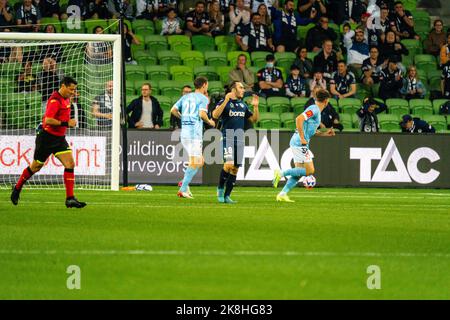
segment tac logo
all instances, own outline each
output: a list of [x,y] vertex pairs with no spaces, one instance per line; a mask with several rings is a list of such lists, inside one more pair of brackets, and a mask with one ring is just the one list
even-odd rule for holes
[[[423,159],[427,159],[431,164],[441,159],[439,155],[434,149],[426,147],[422,147],[414,150],[409,156],[405,166],[405,164],[393,139],[391,138],[383,154],[381,148],[350,148],[350,159],[355,160],[360,160],[360,182],[390,182],[394,183],[399,182],[410,183],[414,181],[420,184],[429,184],[436,180],[439,176],[440,172],[432,168],[427,172],[421,172],[418,168],[418,162]],[[379,163],[372,176],[372,160],[379,160]],[[396,170],[387,171],[391,160],[395,166]]]

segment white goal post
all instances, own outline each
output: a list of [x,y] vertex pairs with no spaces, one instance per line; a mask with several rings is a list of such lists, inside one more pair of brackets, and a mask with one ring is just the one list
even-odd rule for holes
[[[56,78],[60,79],[64,76],[72,76],[78,82],[77,95],[74,101],[77,117],[84,113],[84,118],[80,118],[78,127],[67,130],[67,140],[71,145],[75,161],[76,188],[119,190],[120,158],[120,139],[122,46],[120,35],[35,33],[18,33],[0,32],[0,188],[9,188],[15,184],[22,171],[33,158],[35,130],[42,118],[49,89]],[[57,161],[50,157],[42,170],[28,181],[25,187],[50,188],[63,188],[62,175],[63,171]],[[108,117],[101,118],[108,114],[103,110],[111,110]],[[12,52],[20,52],[15,57]],[[108,90],[108,85],[112,87],[112,92]]]

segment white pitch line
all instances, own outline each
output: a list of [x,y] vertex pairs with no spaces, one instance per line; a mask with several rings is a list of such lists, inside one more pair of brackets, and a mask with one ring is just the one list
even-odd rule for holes
[[234,256],[248,256],[252,257],[273,256],[282,256],[293,257],[297,256],[328,257],[410,257],[414,258],[418,257],[431,258],[450,258],[450,253],[424,253],[402,252],[383,253],[381,252],[337,252],[315,251],[223,251],[219,250],[203,251],[190,251],[168,250],[59,250],[0,250],[0,255],[42,255],[46,256],[59,255],[86,255],[101,256],[122,255],[145,256]]

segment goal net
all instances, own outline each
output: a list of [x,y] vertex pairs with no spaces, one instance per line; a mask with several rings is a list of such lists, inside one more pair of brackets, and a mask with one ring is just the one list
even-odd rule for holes
[[[23,170],[32,162],[35,144],[36,128],[40,125],[49,96],[60,87],[60,82],[64,76],[73,77],[78,83],[76,95],[71,99],[71,118],[77,119],[77,126],[67,130],[66,138],[72,149],[72,153],[75,161],[76,188],[118,190],[119,176],[120,103],[121,81],[120,72],[121,46],[120,35],[52,34],[49,38],[49,34],[0,33],[0,188],[11,188],[16,182]],[[63,188],[63,167],[53,154],[48,158],[44,168],[27,182],[27,187],[50,188]]]

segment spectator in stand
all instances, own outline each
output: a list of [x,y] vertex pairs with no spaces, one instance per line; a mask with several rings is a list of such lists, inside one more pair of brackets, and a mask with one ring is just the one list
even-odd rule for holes
[[138,129],[160,129],[163,124],[163,112],[157,99],[151,95],[152,89],[151,84],[145,82],[141,87],[141,96],[130,103],[127,108],[128,120],[128,127]]
[[176,13],[178,9],[178,5],[177,0],[160,0],[159,3],[158,17],[161,18],[165,17],[170,9],[174,9]]
[[41,16],[38,6],[33,5],[32,0],[23,0],[23,4],[19,8],[16,13],[17,24],[21,32],[39,32],[39,27]]
[[94,98],[92,105],[92,116],[97,119],[97,125],[100,130],[110,128],[112,124],[113,97],[113,81],[111,80],[106,83],[106,87],[104,93]]
[[331,40],[332,42],[337,41],[338,37],[336,33],[333,29],[329,28],[329,18],[326,16],[322,16],[319,20],[318,24],[314,27],[308,30],[305,41],[308,51],[313,52],[317,52],[321,50],[324,40]]
[[267,8],[266,9],[273,7],[278,8],[279,4],[279,1],[277,0],[253,0],[251,9],[253,13],[258,12],[261,5],[263,5]]
[[380,51],[382,54],[382,59],[386,59],[390,57],[395,56],[398,61],[401,62],[402,60],[402,55],[408,55],[409,53],[408,49],[401,43],[397,41],[395,34],[393,31],[387,31],[386,34],[385,38],[385,42],[380,46]]
[[[67,14],[63,13],[61,16],[61,20],[66,20],[68,15],[69,16],[80,16],[82,20],[88,19],[91,15],[89,5],[91,4],[86,0],[69,0],[67,6]],[[73,8],[78,7],[79,11]]]
[[414,118],[410,115],[403,115],[402,120],[399,124],[403,133],[434,133],[436,132],[434,127],[426,122],[426,121],[419,119],[421,118],[414,117]]
[[402,1],[396,1],[394,4],[394,11],[390,18],[390,27],[392,31],[394,31],[395,35],[401,39],[415,39],[419,40],[420,38],[414,30],[414,22],[413,17],[410,11],[404,9]]
[[140,19],[155,20],[158,18],[159,14],[159,0],[136,0],[136,19]]
[[261,23],[266,26],[270,27],[272,23],[271,19],[270,14],[266,5],[264,4],[260,4],[256,12],[260,14],[261,18]]
[[327,10],[326,3],[322,0],[299,0],[298,3],[298,8],[297,8],[299,13],[302,18],[310,18],[313,13],[316,12],[315,16],[314,21],[315,22],[323,16],[327,16]]
[[274,52],[275,48],[272,42],[272,38],[270,33],[269,28],[261,23],[261,16],[257,13],[252,13],[252,22],[249,24],[240,28],[236,36],[236,41],[242,50],[247,52],[262,51],[270,51]]
[[[181,129],[181,118],[176,117],[175,115],[171,114],[170,119],[170,128],[173,130],[177,129]],[[192,92],[192,88],[189,86],[187,85],[182,88],[182,96],[183,96]]]
[[359,23],[361,16],[366,10],[365,6],[361,0],[340,0],[338,1],[330,1],[329,7],[328,11],[332,14],[331,16],[335,23],[340,24],[347,22],[354,23]]
[[32,62],[27,60],[24,64],[24,68],[22,73],[18,75],[18,92],[22,92],[26,93],[33,92],[37,90],[37,85],[36,80],[37,80],[32,70]]
[[234,0],[207,0],[208,8],[209,11],[211,3],[216,1],[219,2],[219,7],[221,12],[224,16],[228,14],[229,12],[229,8],[230,4],[232,5]]
[[42,71],[38,74],[37,79],[37,89],[41,92],[42,96],[42,109],[44,110],[46,106],[47,101],[54,91],[57,91],[60,87],[61,80],[63,79],[64,75],[62,71],[59,68],[56,61],[52,58],[45,58],[42,63]]
[[70,117],[71,119],[75,119],[77,122],[75,128],[79,128],[84,129],[87,127],[87,123],[86,116],[83,106],[80,104],[79,99],[79,94],[77,90],[75,90],[75,94],[71,97],[70,98],[71,108]]
[[442,97],[446,99],[450,99],[450,61],[448,61],[443,67],[443,69],[441,77],[441,89]]
[[279,96],[283,96],[282,90],[284,87],[283,81],[282,74],[281,70],[275,67],[275,57],[272,53],[266,56],[266,67],[258,71],[257,75],[259,83],[260,93],[263,97]]
[[132,44],[140,45],[140,41],[139,40],[134,34],[131,29],[129,29],[127,24],[125,22],[123,25],[123,32],[122,34],[125,39],[124,44],[125,44],[124,49],[124,55],[125,63],[127,64],[131,64],[136,65],[137,63],[132,57],[132,52],[131,48]]
[[400,91],[403,86],[403,78],[401,69],[398,68],[398,59],[394,56],[389,58],[388,67],[382,70],[380,76],[380,80],[379,97],[384,100],[391,98],[401,98],[401,95]]
[[[16,62],[20,63],[25,62],[24,60],[22,47],[17,46],[10,48],[12,47],[4,46],[0,46],[0,63],[11,62]],[[17,41],[13,40],[4,40],[1,42],[6,43],[13,43]],[[11,32],[11,29],[7,28],[4,28],[0,30],[2,32]]]
[[381,71],[387,66],[387,62],[386,62],[379,56],[379,52],[377,47],[372,47],[370,50],[370,54],[369,58],[365,59],[361,68],[363,72],[362,79],[362,83],[368,86],[372,86],[379,83]]
[[11,26],[13,23],[13,17],[14,19],[13,13],[13,9],[9,5],[6,0],[0,0],[0,32],[4,27]]
[[300,72],[300,76],[306,79],[308,86],[313,76],[313,64],[312,60],[307,57],[307,53],[308,53],[307,49],[304,47],[299,47],[297,50],[297,56],[293,64],[297,66],[299,68]]
[[220,10],[220,8],[219,1],[216,0],[211,3],[209,8],[210,28],[210,29],[212,36],[223,35],[224,33],[224,16]]
[[[332,128],[337,129],[342,132],[344,126],[340,123],[340,119],[339,115],[331,104],[330,101],[327,106],[322,110],[321,115],[321,119],[320,128]],[[321,89],[320,87],[316,87],[311,93],[311,97],[306,103],[304,107],[305,111],[309,106],[315,104],[315,95],[317,91]]]
[[390,29],[389,10],[387,6],[383,6],[380,10],[380,18],[371,17],[371,27],[368,26],[368,42],[369,46],[380,46],[385,40],[385,32]]
[[277,52],[284,52],[286,51],[295,52],[298,46],[297,33],[297,26],[302,25],[306,25],[310,23],[315,16],[312,12],[309,19],[301,18],[299,14],[295,11],[294,6],[294,0],[286,0],[283,10],[278,10],[274,7],[271,8],[271,15],[274,28],[274,32],[273,39]]
[[333,49],[333,44],[331,40],[325,40],[322,45],[322,51],[317,54],[314,58],[314,68],[320,70],[323,74],[324,79],[328,81],[331,79],[331,75],[337,70],[337,65],[338,61],[336,52]]
[[207,35],[211,36],[209,29],[210,22],[208,13],[205,10],[205,3],[202,1],[197,1],[196,5],[194,10],[189,12],[186,16],[186,35],[190,36],[197,35]]
[[435,56],[439,56],[442,45],[443,47],[446,43],[447,39],[445,32],[444,33],[443,21],[439,19],[438,19],[434,21],[434,26],[424,43],[425,51],[427,53]]
[[447,33],[447,43],[441,47],[440,54],[440,62],[441,66],[442,66],[446,65],[449,60],[450,62],[450,29]]
[[[112,49],[111,44],[103,42],[89,42],[86,46],[86,58],[89,63],[94,64],[109,64],[112,60]],[[103,34],[104,30],[102,26],[98,26],[94,28],[94,34]]]
[[356,113],[360,121],[359,128],[361,132],[369,133],[374,132],[379,132],[379,126],[377,114],[378,114],[387,110],[387,106],[383,103],[377,101],[371,98],[364,98],[363,105]]
[[336,99],[353,98],[356,92],[356,81],[355,77],[353,73],[348,71],[345,61],[342,60],[338,62],[338,70],[333,75],[330,81],[330,93],[335,96]]
[[229,33],[232,34],[236,34],[239,30],[241,28],[245,25],[249,24],[250,23],[251,13],[244,5],[244,1],[242,0],[236,0],[235,5],[230,4],[229,9],[230,28]]
[[34,4],[38,7],[42,17],[52,17],[58,19],[60,18],[60,14],[62,13],[59,2],[61,1],[57,0],[34,0]]
[[347,64],[350,69],[356,72],[357,70],[361,69],[362,65],[365,60],[369,58],[369,48],[368,44],[364,40],[364,31],[358,27],[353,33],[355,36],[350,38],[352,31],[346,34],[344,42],[346,46],[347,50]]
[[163,19],[161,35],[178,35],[183,33],[183,31],[181,28],[180,21],[177,17],[177,12],[173,9],[169,9],[167,13],[167,16]]
[[285,85],[286,95],[291,98],[298,97],[306,97],[310,94],[308,88],[306,80],[302,77],[300,75],[300,70],[298,66],[294,65],[292,65],[290,69],[290,74],[288,77]]
[[122,11],[124,15],[125,18],[129,20],[133,20],[134,18],[134,11],[133,6],[130,2],[130,0],[108,0],[107,6],[110,13],[112,19],[118,19],[120,16],[120,12]]
[[[111,15],[108,9],[107,0],[97,0],[89,2],[89,14],[87,15],[90,15],[91,19],[107,19],[111,18]],[[90,30],[87,31],[90,32]]]
[[407,100],[414,99],[421,99],[425,98],[426,92],[426,88],[420,80],[418,76],[416,67],[413,65],[408,68],[406,79],[405,77],[403,80],[403,86],[401,92]]
[[254,74],[246,65],[247,61],[246,55],[242,54],[237,57],[237,63],[236,67],[229,72],[229,87],[235,82],[239,82],[243,84],[245,89],[246,95],[252,93],[254,89],[254,85],[255,81]]
[[326,90],[327,90],[327,83],[325,79],[323,77],[323,73],[319,70],[315,70],[314,73],[314,75],[310,83],[310,87],[311,97],[315,89],[318,88],[320,88]]

